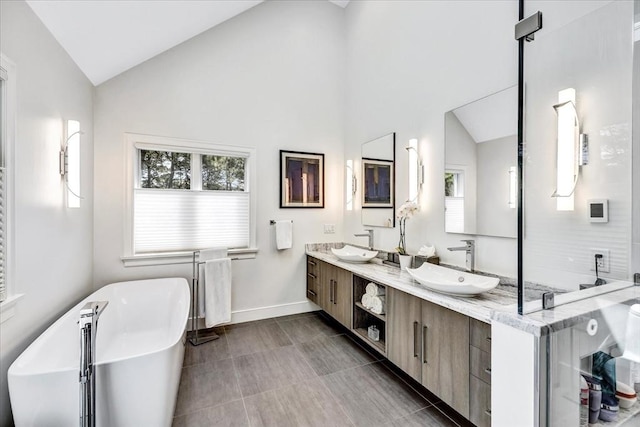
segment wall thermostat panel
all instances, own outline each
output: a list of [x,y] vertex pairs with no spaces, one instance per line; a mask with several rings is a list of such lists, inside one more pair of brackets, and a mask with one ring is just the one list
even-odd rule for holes
[[593,199],[588,201],[588,209],[589,221],[593,223],[608,223],[608,199]]

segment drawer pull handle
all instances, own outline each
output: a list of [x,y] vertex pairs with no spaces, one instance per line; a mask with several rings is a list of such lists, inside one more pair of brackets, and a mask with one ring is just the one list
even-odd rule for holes
[[310,265],[315,266],[318,265],[313,261],[308,261],[309,266]]
[[490,418],[491,416],[491,411],[492,410],[488,409],[484,411],[485,415],[489,416]]
[[491,338],[489,335],[487,338],[486,336],[486,342],[487,340],[490,344],[491,342]]
[[309,273],[308,272],[308,276],[315,280],[316,278],[317,280],[317,276],[313,275],[315,274]]
[[487,368],[485,368],[484,371],[486,374],[491,375],[491,368],[489,367]]
[[337,303],[337,281],[335,280],[333,281],[334,291],[334,305],[338,304]]
[[311,290],[307,290],[307,293],[313,296],[314,297],[318,296],[317,295],[317,293]]
[[415,321],[413,323],[413,339],[414,349],[413,354],[414,352],[414,358],[417,358],[418,356],[418,352],[417,348],[418,346],[417,342],[418,330],[418,323],[419,322]]
[[424,324],[423,329],[423,349],[422,347],[423,353],[423,362],[424,364],[428,364],[427,357],[427,338],[428,326]]
[[331,279],[330,282],[330,302],[333,303],[334,301],[334,292],[333,283],[333,279]]

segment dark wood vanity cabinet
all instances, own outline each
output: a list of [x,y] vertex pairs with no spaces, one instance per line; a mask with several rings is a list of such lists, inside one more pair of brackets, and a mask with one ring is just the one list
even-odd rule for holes
[[320,301],[322,297],[321,293],[320,272],[320,265],[319,267],[320,262],[314,258],[307,256],[307,283],[306,290],[307,298],[316,304],[320,305]]
[[325,311],[345,326],[351,329],[352,293],[352,274],[348,271],[319,260],[308,256],[307,259],[307,298],[318,305]]
[[321,306],[326,312],[345,326],[351,329],[352,295],[352,272],[340,268],[324,262],[320,264],[320,274],[322,286],[321,294],[323,294]]
[[388,359],[409,375],[420,382],[463,416],[469,418],[469,317],[395,289],[388,289]]

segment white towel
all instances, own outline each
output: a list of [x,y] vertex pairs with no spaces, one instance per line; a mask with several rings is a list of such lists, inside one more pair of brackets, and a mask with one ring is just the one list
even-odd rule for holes
[[[204,262],[215,259],[226,258],[228,255],[228,249],[225,247],[217,247],[213,248],[200,250],[198,255],[197,262]],[[198,302],[199,300],[198,309],[198,317],[205,317],[205,275],[204,264],[198,264],[199,273]]]
[[371,282],[367,284],[366,289],[366,293],[373,297],[376,296],[381,296],[385,295],[385,288],[381,286],[379,286],[372,282]]
[[205,274],[204,280],[205,286],[205,326],[209,328],[223,323],[227,323],[231,321],[231,285],[232,279],[231,258],[222,258],[213,260],[206,261],[204,265]]
[[275,221],[276,235],[276,245],[278,250],[288,249],[292,247],[292,224],[293,224],[291,220],[279,220]]
[[372,297],[371,302],[371,311],[377,314],[384,314],[385,312],[385,297],[383,296],[375,296],[377,297]]
[[369,294],[365,293],[362,297],[361,301],[364,307],[370,309],[371,305],[372,296]]

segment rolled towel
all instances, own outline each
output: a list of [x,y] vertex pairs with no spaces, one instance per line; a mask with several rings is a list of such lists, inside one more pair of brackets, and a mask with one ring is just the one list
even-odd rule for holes
[[366,289],[366,294],[367,294],[373,297],[385,295],[385,288],[381,286],[379,286],[372,282],[371,282],[367,284]]
[[371,311],[375,313],[380,315],[385,313],[385,297],[383,296],[378,296],[376,297],[372,297],[371,307]]
[[362,296],[362,297],[361,301],[364,307],[370,309],[371,307],[372,296],[366,293]]

